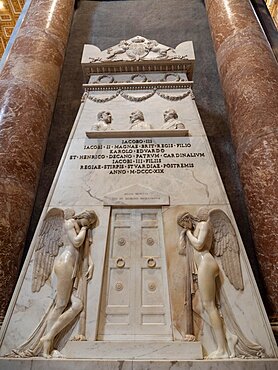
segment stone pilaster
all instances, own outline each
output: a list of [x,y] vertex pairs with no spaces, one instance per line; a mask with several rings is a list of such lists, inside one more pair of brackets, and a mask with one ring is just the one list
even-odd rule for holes
[[0,323],[1,323],[11,297],[17,277],[25,238],[32,210],[39,175],[58,87],[63,60],[73,12],[74,0],[33,0],[29,8],[0,76],[0,207],[1,211],[0,223]]
[[277,212],[277,167],[278,147],[277,136],[278,98],[278,66],[267,41],[259,25],[248,0],[206,0],[206,5],[212,36],[214,43],[220,77],[228,109],[231,131],[237,154],[237,159],[244,189],[256,246],[256,251],[265,285],[269,304],[267,308],[270,317],[277,320],[278,314],[278,278],[277,237],[278,233]]

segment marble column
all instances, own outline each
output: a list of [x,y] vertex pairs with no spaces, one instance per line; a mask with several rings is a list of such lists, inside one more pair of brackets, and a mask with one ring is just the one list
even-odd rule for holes
[[1,323],[13,291],[18,275],[25,238],[32,210],[39,175],[56,98],[62,65],[73,13],[74,0],[33,0],[29,8],[0,75],[0,223],[0,323]]
[[277,136],[278,102],[278,66],[267,41],[259,25],[248,0],[205,0],[211,32],[215,48],[218,68],[228,110],[231,132],[236,150],[238,163],[255,241],[257,255],[266,289],[268,315],[277,322],[278,314],[278,252],[277,237],[278,233],[277,210],[277,167],[278,147]]

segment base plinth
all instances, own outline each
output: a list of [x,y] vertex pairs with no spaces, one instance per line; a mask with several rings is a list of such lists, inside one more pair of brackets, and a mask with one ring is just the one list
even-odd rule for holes
[[198,360],[190,361],[144,360],[106,360],[68,359],[52,359],[48,360],[40,358],[26,359],[10,359],[0,358],[0,370],[57,370],[76,370],[74,369],[83,370],[138,370],[212,370],[275,370],[278,366],[278,359],[249,360],[234,359],[232,360]]
[[171,341],[167,342],[151,341],[114,341],[85,341],[83,342],[69,341],[66,345],[62,352],[65,357],[74,359],[78,358],[95,359],[119,359],[119,358],[127,360],[141,359],[156,360],[168,360],[172,361],[183,360],[199,360],[203,358],[201,342],[195,342]]

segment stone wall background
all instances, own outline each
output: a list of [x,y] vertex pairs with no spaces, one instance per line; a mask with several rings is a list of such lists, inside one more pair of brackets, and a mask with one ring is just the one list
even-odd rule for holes
[[37,195],[25,248],[26,254],[38,221],[50,187],[79,107],[83,91],[82,84],[84,82],[80,62],[84,43],[94,44],[101,49],[105,49],[116,44],[121,40],[140,35],[150,39],[154,39],[163,44],[175,47],[183,41],[192,40],[194,45],[196,60],[194,76],[194,92],[198,108],[229,199],[256,279],[265,303],[267,298],[263,296],[264,288],[262,284],[256,258],[236,162],[234,149],[231,140],[223,97],[219,81],[214,52],[210,35],[204,3],[202,0],[125,0],[109,0],[105,1],[80,1],[75,12],[68,44],[58,96],[49,137]]

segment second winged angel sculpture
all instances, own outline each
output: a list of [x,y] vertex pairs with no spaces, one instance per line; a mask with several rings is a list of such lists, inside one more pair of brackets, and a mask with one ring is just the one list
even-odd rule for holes
[[[192,248],[193,252],[192,271],[196,271],[198,278],[198,288],[203,308],[207,313],[216,339],[217,349],[207,356],[210,358],[249,357],[256,358],[265,357],[263,348],[259,345],[248,340],[243,333],[237,324],[223,289],[221,289],[220,280],[217,279],[220,274],[220,268],[216,259],[220,259],[222,268],[228,279],[235,289],[240,290],[244,289],[241,267],[240,263],[239,246],[236,234],[232,224],[226,213],[219,209],[208,210],[207,208],[200,208],[196,218],[187,212],[183,213],[177,220],[179,226],[183,228],[180,234],[180,254],[185,254],[186,248]],[[221,307],[221,313],[217,306],[217,299]]]
[[[90,251],[90,245],[92,244],[91,231],[97,225],[98,219],[94,211],[84,211],[77,215],[72,209],[63,210],[58,208],[52,208],[47,213],[44,219],[35,247],[32,287],[32,292],[38,292],[49,279],[53,271],[56,276],[56,293],[51,305],[39,324],[28,340],[18,348],[13,350],[9,356],[16,357],[31,357],[41,355],[47,358],[52,357],[55,352],[56,346],[63,336],[76,321],[86,304],[86,298],[87,280],[92,279],[93,269],[93,263]],[[81,340],[85,338],[85,325],[80,318],[80,335],[76,339]],[[59,253],[60,246],[62,249],[61,253]]]

